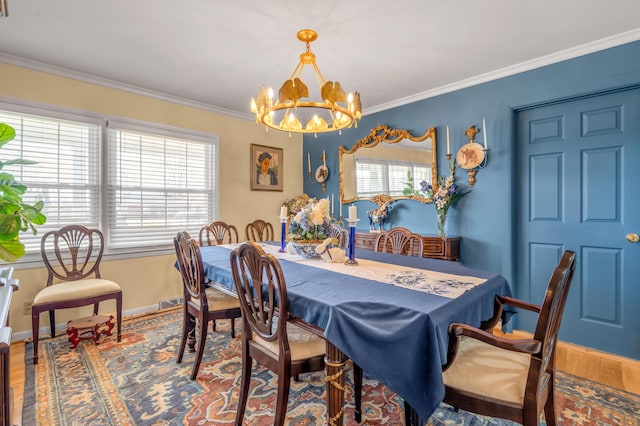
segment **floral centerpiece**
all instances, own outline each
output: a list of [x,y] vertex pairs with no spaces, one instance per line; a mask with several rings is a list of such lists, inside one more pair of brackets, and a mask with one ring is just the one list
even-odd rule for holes
[[439,185],[435,188],[430,184],[425,181],[421,181],[421,191],[431,198],[434,206],[437,212],[437,218],[438,234],[442,237],[446,237],[446,228],[445,230],[447,212],[451,206],[459,199],[469,192],[463,192],[461,187],[456,184],[454,174],[456,160],[450,162],[449,176],[440,176],[439,181]]
[[287,206],[290,216],[289,232],[288,239],[291,250],[306,257],[315,256],[315,247],[323,242],[326,238],[330,238],[332,229],[331,218],[329,211],[329,199],[316,200],[304,194],[298,198],[285,201],[285,206]]

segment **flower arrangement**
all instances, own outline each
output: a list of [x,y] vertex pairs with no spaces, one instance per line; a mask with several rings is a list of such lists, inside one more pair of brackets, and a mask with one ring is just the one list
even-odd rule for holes
[[320,242],[331,236],[331,218],[329,212],[329,199],[324,199],[318,200],[309,197],[305,194],[284,204],[289,208],[291,219],[289,227],[289,241],[296,242]]
[[456,160],[450,162],[449,176],[440,176],[437,188],[435,188],[430,184],[425,181],[421,181],[421,191],[431,198],[436,209],[438,217],[438,232],[440,236],[446,236],[445,228],[447,211],[456,201],[469,192],[463,192],[461,187],[456,184],[454,174]]

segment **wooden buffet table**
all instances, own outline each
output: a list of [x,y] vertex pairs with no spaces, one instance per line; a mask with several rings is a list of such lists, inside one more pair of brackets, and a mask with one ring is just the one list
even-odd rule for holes
[[[460,261],[460,243],[461,237],[447,237],[443,238],[438,236],[422,236],[424,243],[424,252],[423,257],[440,259],[454,261]],[[380,233],[368,232],[356,232],[355,239],[355,247],[361,249],[374,250],[375,241]]]

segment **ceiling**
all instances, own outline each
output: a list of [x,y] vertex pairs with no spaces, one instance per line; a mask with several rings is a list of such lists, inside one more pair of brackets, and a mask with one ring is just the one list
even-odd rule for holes
[[513,0],[467,0],[445,1],[423,0],[315,0],[246,0],[224,1],[200,0],[173,1],[165,0],[8,0],[9,17],[0,18],[0,61],[193,105],[229,115],[250,119],[249,101],[263,84],[277,88],[290,76],[305,45],[296,39],[297,31],[304,28],[316,29],[320,36],[311,46],[324,79],[340,81],[345,91],[360,91],[365,115],[457,89],[640,39],[640,1],[636,0],[539,0],[526,2]]

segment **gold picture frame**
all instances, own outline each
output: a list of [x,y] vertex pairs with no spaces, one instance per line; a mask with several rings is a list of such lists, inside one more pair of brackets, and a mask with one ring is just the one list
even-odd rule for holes
[[283,149],[255,144],[251,144],[250,149],[250,189],[264,191],[283,191]]

